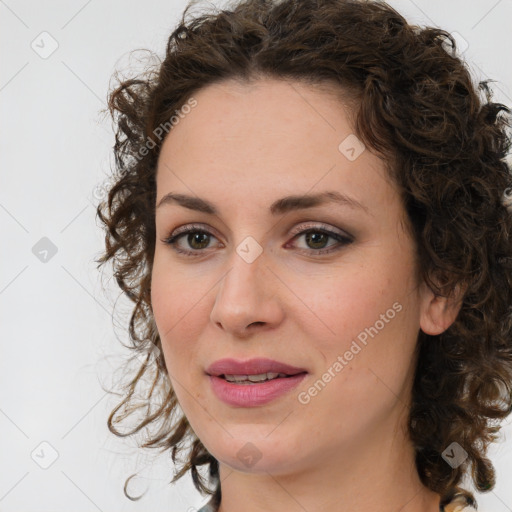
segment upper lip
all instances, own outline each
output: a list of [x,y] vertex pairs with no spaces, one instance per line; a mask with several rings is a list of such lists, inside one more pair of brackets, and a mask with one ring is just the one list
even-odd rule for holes
[[206,369],[206,373],[213,376],[230,375],[256,375],[270,372],[281,373],[288,375],[294,375],[306,372],[305,369],[297,367],[274,360],[266,358],[257,358],[241,361],[229,358],[217,360]]

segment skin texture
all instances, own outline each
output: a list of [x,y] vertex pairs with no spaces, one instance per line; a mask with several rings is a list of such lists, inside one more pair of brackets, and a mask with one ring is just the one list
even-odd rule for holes
[[[198,105],[174,127],[162,145],[157,172],[157,203],[169,192],[198,196],[211,202],[219,209],[217,215],[194,211],[177,204],[166,204],[156,209],[157,236],[152,281],[152,305],[171,382],[193,430],[220,464],[222,496],[220,511],[341,511],[438,512],[440,497],[421,485],[414,466],[414,453],[405,429],[415,361],[414,351],[419,330],[438,335],[453,322],[459,309],[416,281],[415,246],[404,228],[405,212],[395,185],[386,176],[385,163],[367,148],[352,162],[337,146],[353,132],[347,112],[335,95],[308,85],[261,78],[255,85],[242,85],[232,80],[208,86],[194,95]],[[250,408],[229,406],[215,397],[204,369],[224,356],[244,360],[254,357],[267,357],[307,369],[308,374],[298,388],[266,405]],[[344,193],[364,204],[368,211],[334,203],[278,215],[269,213],[269,204],[282,197],[330,190]],[[306,405],[298,400],[348,350],[361,332],[375,324],[384,315],[388,321],[361,348]],[[213,234],[203,242],[182,236],[177,246],[202,255],[184,256],[162,241],[180,226],[194,223]],[[353,236],[352,243],[341,245],[333,238],[308,243],[307,236],[290,234],[293,228],[309,229],[314,226]],[[236,248],[250,235],[264,251],[250,264],[237,253]],[[236,454],[250,442],[260,459],[250,467]],[[328,254],[315,255],[319,250],[339,247]],[[402,306],[390,320],[393,303]]]

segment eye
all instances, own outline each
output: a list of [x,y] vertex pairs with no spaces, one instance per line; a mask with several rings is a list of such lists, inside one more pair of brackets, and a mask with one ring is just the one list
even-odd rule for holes
[[[314,256],[330,253],[339,250],[343,247],[353,242],[353,237],[339,233],[327,228],[323,225],[312,225],[310,224],[306,226],[302,225],[292,231],[291,235],[295,235],[292,240],[296,240],[303,237],[309,248],[299,248],[299,250]],[[178,228],[169,237],[162,240],[163,243],[171,245],[176,252],[192,257],[199,256],[210,246],[211,238],[216,238],[211,232],[207,230],[201,225],[189,225]],[[182,239],[185,239],[188,247],[193,250],[184,248],[180,243]],[[333,239],[336,243],[326,246],[329,239]]]
[[[174,231],[172,235],[161,241],[173,247],[176,252],[191,256],[198,256],[200,252],[204,252],[204,249],[208,247],[210,241],[210,237],[214,237],[212,233],[204,229],[203,225],[190,225],[181,227]],[[178,242],[186,236],[187,245],[193,249],[193,250],[184,249]]]
[[[302,225],[292,231],[292,235],[295,233],[294,240],[304,237],[305,242],[309,248],[313,249],[313,252],[309,251],[306,249],[299,249],[314,256],[326,254],[340,250],[344,246],[348,245],[354,241],[353,236],[342,234],[344,233],[334,231],[324,225],[312,224],[306,226]],[[337,242],[328,246],[326,244],[329,239],[333,239]]]

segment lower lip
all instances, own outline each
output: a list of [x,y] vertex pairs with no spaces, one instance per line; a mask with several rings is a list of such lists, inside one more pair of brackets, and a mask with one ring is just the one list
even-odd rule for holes
[[223,378],[215,376],[209,376],[213,390],[217,397],[224,402],[230,405],[242,407],[252,407],[266,404],[290,391],[298,385],[306,377],[306,372],[292,376],[283,378],[278,378],[259,383],[249,384],[239,384],[228,382]]

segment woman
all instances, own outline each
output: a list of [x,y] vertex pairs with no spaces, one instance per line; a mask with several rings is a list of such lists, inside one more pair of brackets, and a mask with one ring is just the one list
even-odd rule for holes
[[512,179],[505,157],[510,148],[508,107],[491,102],[491,92],[484,81],[475,89],[467,68],[456,55],[453,38],[441,29],[414,27],[384,2],[347,0],[285,1],[244,0],[230,9],[186,20],[187,11],[169,39],[165,60],[139,78],[121,80],[109,97],[110,112],[117,123],[115,151],[117,170],[106,202],[97,208],[106,229],[106,250],[99,263],[113,261],[118,284],[134,303],[129,332],[137,352],[148,354],[123,399],[108,418],[109,428],[118,435],[116,413],[123,409],[122,420],[137,408],[135,389],[147,373],[154,379],[146,399],[149,411],[129,435],[158,422],[159,430],[143,446],[170,449],[178,469],[173,482],[190,470],[197,489],[213,497],[201,511],[357,511],[449,512],[458,504],[477,505],[472,494],[458,485],[467,474],[480,492],[494,488],[495,471],[485,452],[512,408],[511,272],[512,222],[507,201]]

